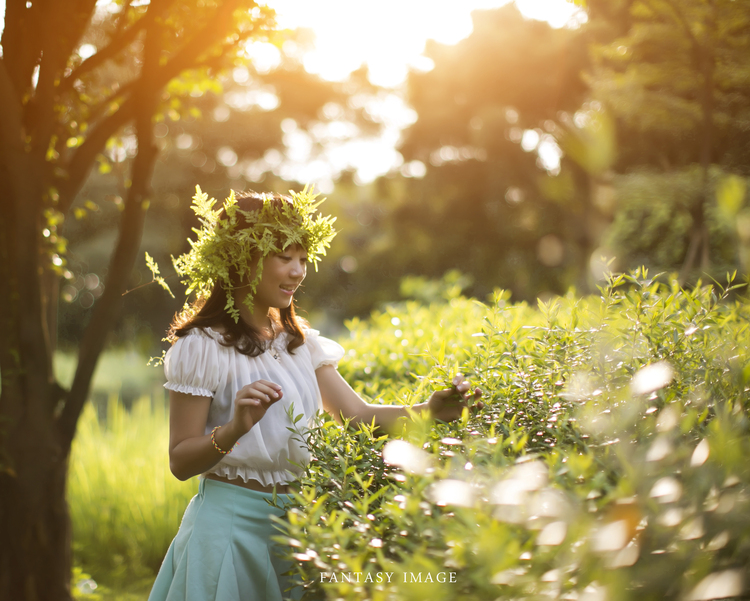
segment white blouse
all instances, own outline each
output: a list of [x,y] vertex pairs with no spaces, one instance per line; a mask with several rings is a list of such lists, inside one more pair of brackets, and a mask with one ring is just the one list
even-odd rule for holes
[[[272,342],[276,357],[270,348],[256,358],[241,354],[235,348],[220,345],[221,334],[210,328],[193,328],[187,335],[179,338],[167,352],[164,363],[167,389],[212,398],[205,430],[208,435],[215,426],[227,424],[233,417],[235,396],[241,388],[262,378],[282,386],[282,399],[271,405],[263,418],[238,440],[239,445],[207,472],[235,479],[239,477],[246,481],[252,478],[266,486],[290,483],[304,470],[291,462],[305,466],[310,460],[309,450],[297,440],[312,423],[313,417],[323,407],[315,370],[323,365],[337,365],[345,351],[338,343],[319,335],[318,330],[304,329],[306,342],[289,354],[286,350],[288,335],[285,331]],[[286,413],[293,404],[293,416],[304,415],[295,426]],[[299,434],[288,431],[288,427],[299,430]]]

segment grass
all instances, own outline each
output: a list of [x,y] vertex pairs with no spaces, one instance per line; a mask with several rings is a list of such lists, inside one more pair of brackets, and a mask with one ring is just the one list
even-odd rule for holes
[[168,465],[168,422],[165,402],[143,395],[128,412],[117,396],[112,395],[108,401],[106,421],[99,421],[94,405],[87,405],[81,417],[72,451],[68,484],[68,496],[73,528],[73,546],[75,562],[100,586],[100,595],[106,589],[117,593],[107,593],[102,599],[128,599],[127,594],[141,594],[146,586],[150,587],[171,541],[176,533],[188,502],[197,493],[198,479],[180,482],[170,473]]

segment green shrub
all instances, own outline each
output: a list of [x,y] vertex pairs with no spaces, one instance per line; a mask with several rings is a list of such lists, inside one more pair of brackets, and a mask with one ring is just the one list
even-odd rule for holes
[[[525,305],[508,306],[500,291],[488,306],[461,297],[427,306],[408,302],[375,314],[370,322],[350,321],[349,353],[339,370],[369,396],[412,404],[443,387],[459,368],[484,389],[486,409],[450,424],[431,424],[418,418],[406,425],[399,440],[373,436],[368,429],[342,429],[321,418],[310,433],[309,444],[314,455],[285,529],[301,576],[307,583],[306,598],[353,599],[528,599],[544,597],[567,599],[703,599],[739,596],[744,589],[743,574],[750,564],[750,469],[745,458],[750,452],[747,417],[750,365],[747,304],[728,301],[731,291],[700,285],[689,291],[640,271],[612,278],[597,297],[556,299],[533,310]],[[377,574],[393,573],[392,581],[377,582]],[[438,582],[452,572],[456,582]],[[404,582],[421,573],[422,583]]]
[[[376,436],[366,428],[343,429],[327,418],[317,421],[308,440],[314,456],[303,478],[303,489],[288,514],[285,539],[292,544],[296,568],[308,584],[307,598],[352,599],[632,599],[703,599],[740,595],[750,547],[748,401],[750,362],[747,304],[729,300],[730,292],[702,285],[687,291],[641,272],[612,279],[597,298],[567,296],[533,308],[525,304],[509,305],[507,294],[498,290],[487,304],[468,299],[447,287],[429,300],[392,304],[368,319],[348,322],[347,354],[338,368],[347,380],[375,402],[411,404],[425,399],[460,370],[484,390],[485,409],[453,423],[431,423],[416,416],[398,437]],[[169,474],[167,455],[168,425],[164,403],[143,397],[129,413],[112,397],[103,424],[90,404],[82,416],[71,459],[69,495],[79,581],[97,580],[99,598],[115,599],[139,581],[148,590],[198,481],[182,483]],[[344,574],[360,572],[360,582],[346,582]],[[377,573],[392,573],[391,582],[377,582]],[[422,582],[404,582],[404,575],[421,575]]]

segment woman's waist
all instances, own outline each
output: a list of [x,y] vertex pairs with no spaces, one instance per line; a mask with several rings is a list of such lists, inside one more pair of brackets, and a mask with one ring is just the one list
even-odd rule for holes
[[291,493],[292,489],[290,484],[279,484],[263,485],[260,481],[251,478],[246,481],[241,477],[231,478],[211,472],[204,474],[205,478],[227,483],[260,492],[269,493],[273,493],[275,489],[278,494],[287,494]]

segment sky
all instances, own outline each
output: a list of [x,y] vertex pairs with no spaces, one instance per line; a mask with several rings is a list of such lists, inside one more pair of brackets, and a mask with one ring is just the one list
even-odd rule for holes
[[[324,194],[332,191],[335,179],[344,170],[355,170],[355,181],[365,184],[384,174],[398,170],[406,176],[422,177],[428,167],[421,164],[403,164],[403,159],[396,149],[404,129],[414,122],[416,115],[404,102],[404,82],[410,69],[429,70],[432,62],[422,55],[427,39],[432,39],[445,44],[455,44],[469,35],[472,29],[472,10],[496,8],[512,0],[381,0],[376,3],[359,0],[264,0],[276,10],[279,27],[292,29],[303,27],[312,30],[315,40],[313,49],[305,53],[303,61],[307,70],[329,80],[341,80],[364,63],[368,66],[371,82],[391,90],[366,106],[369,113],[377,115],[383,124],[381,135],[373,138],[363,138],[341,123],[334,122],[309,135],[287,119],[284,129],[285,154],[280,161],[277,154],[247,169],[260,178],[264,169],[282,177],[302,183],[315,183]],[[514,0],[520,11],[528,18],[548,21],[553,27],[576,26],[586,15],[567,0]],[[543,165],[553,173],[559,164],[559,150],[550,139],[535,140],[532,132],[526,132],[523,144],[525,150],[538,153]],[[256,44],[249,51],[258,65],[265,62],[270,69],[279,58],[278,50],[268,44]],[[0,0],[0,32],[3,27],[5,0]],[[320,154],[312,141],[324,141],[325,150]],[[266,94],[267,110],[274,108],[273,98]],[[94,47],[83,47],[81,55],[93,53]],[[99,4],[106,4],[110,0],[99,0]]]

